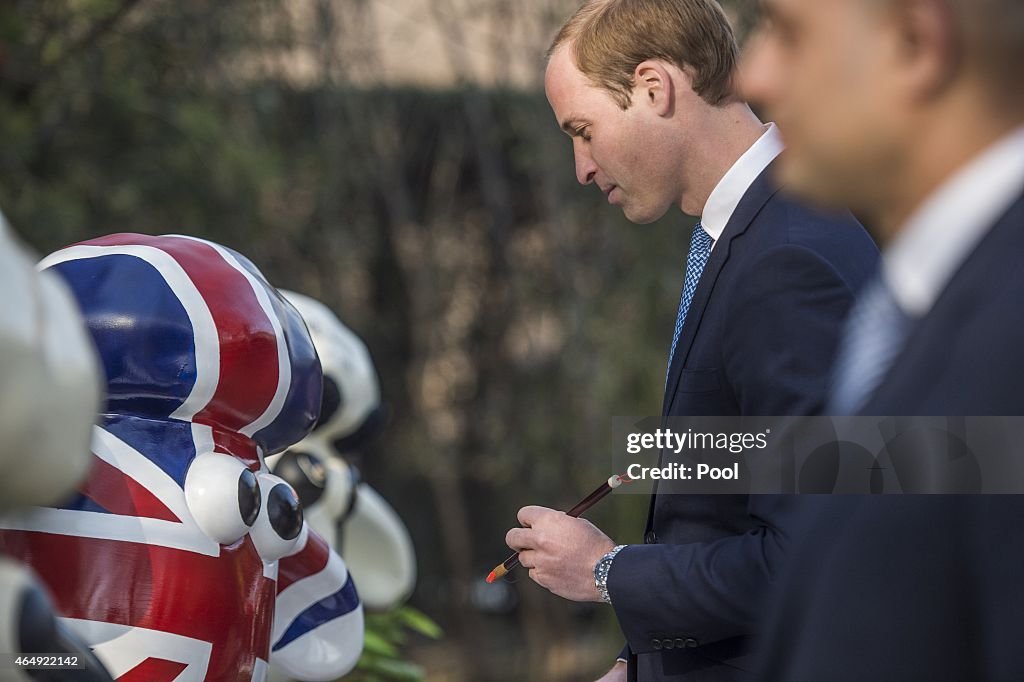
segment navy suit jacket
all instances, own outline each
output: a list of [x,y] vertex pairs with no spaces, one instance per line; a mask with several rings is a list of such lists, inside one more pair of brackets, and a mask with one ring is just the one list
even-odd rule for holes
[[[781,196],[769,168],[747,190],[710,256],[694,296],[670,368],[663,407],[664,416],[801,415],[814,413],[822,404],[844,319],[859,289],[877,267],[877,247],[850,214],[822,215]],[[627,641],[632,676],[639,672],[639,679],[728,679],[743,663],[748,649],[745,636],[753,632],[759,609],[787,543],[788,530],[796,505],[791,496],[661,495],[654,493],[644,543],[625,548],[614,559],[608,581],[613,606]]]
[[[820,499],[814,514],[809,514],[767,623],[758,667],[764,681],[835,680],[1024,681],[1024,495],[899,495]],[[1022,196],[985,236],[951,280],[932,308],[914,327],[894,365],[862,412],[871,415],[1024,416],[1024,200]]]

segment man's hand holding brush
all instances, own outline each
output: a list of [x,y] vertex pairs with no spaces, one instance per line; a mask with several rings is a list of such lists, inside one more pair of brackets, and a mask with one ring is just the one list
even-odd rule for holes
[[506,542],[510,548],[519,552],[519,563],[528,570],[530,578],[556,595],[575,601],[601,602],[601,598],[594,581],[594,565],[616,545],[610,538],[586,519],[570,517],[564,512],[538,506],[526,506],[519,510],[517,517],[523,527],[510,529],[506,536]]

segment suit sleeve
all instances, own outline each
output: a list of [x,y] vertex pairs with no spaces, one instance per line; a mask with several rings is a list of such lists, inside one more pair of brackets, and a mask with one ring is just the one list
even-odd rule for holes
[[[633,545],[622,550],[615,558],[608,577],[609,595],[630,649],[635,653],[649,653],[664,647],[669,638],[675,647],[694,647],[732,637],[750,634],[758,619],[759,608],[779,568],[790,540],[788,532],[799,518],[800,496],[750,495],[748,511],[756,526],[750,532],[706,543]],[[845,318],[856,294],[837,272],[817,254],[800,246],[784,245],[762,254],[729,295],[728,327],[723,342],[723,369],[744,415],[807,415],[820,408],[828,383],[832,361]]]

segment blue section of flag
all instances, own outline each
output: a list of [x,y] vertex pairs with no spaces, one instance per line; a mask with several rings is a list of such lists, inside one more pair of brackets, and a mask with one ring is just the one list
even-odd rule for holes
[[296,617],[288,627],[276,644],[272,647],[272,651],[277,651],[323,624],[343,616],[355,610],[361,604],[350,574],[343,587],[335,593],[312,605]]
[[191,423],[174,420],[158,421],[112,415],[105,415],[102,420],[102,427],[154,463],[183,488],[187,471],[196,455]]
[[78,494],[66,503],[59,505],[55,508],[67,510],[93,512],[111,514],[111,512],[94,501],[84,495]]
[[153,418],[166,418],[182,405],[195,385],[197,374],[193,328],[184,307],[156,268],[140,258],[128,255],[114,254],[98,257],[67,261],[50,268],[63,276],[73,291],[81,309],[87,312],[89,329],[98,349],[107,378],[107,411]]

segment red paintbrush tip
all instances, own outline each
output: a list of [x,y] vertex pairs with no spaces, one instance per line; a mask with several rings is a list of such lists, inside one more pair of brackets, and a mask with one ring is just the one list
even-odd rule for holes
[[508,574],[510,567],[518,566],[518,555],[514,554],[509,559],[495,567],[487,576],[486,581],[489,585],[492,583]]

